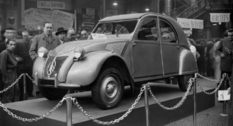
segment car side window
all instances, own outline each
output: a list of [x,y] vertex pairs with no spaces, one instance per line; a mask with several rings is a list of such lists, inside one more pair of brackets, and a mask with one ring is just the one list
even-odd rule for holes
[[176,33],[172,26],[167,22],[163,20],[160,20],[160,28],[161,38],[162,42],[172,43],[176,43],[177,42],[177,38]]
[[139,29],[138,35],[137,36],[138,40],[146,40],[150,41],[153,40],[157,40],[157,31],[156,18],[148,17],[150,18],[146,18],[142,23]]

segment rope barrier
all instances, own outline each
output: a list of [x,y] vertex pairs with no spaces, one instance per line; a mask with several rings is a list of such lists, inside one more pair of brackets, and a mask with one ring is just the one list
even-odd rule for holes
[[152,96],[156,103],[158,103],[158,105],[164,109],[169,110],[173,110],[178,108],[183,104],[187,97],[192,86],[192,82],[194,82],[194,78],[190,78],[189,83],[187,90],[182,98],[175,106],[171,107],[167,107],[162,104],[161,105],[161,101],[160,103],[159,101],[155,96],[151,90],[150,86],[149,85],[147,86],[150,94]]
[[[4,111],[14,118],[15,118],[24,122],[34,122],[43,119],[48,116],[53,112],[55,111],[63,104],[64,100],[68,99],[68,98],[72,100],[73,104],[76,105],[79,110],[86,116],[94,122],[98,124],[106,125],[110,125],[118,123],[126,118],[132,111],[136,106],[146,88],[148,89],[150,94],[157,104],[164,109],[169,110],[173,110],[178,108],[183,105],[183,104],[187,97],[189,93],[193,83],[195,80],[195,78],[190,78],[188,88],[187,86],[187,91],[186,91],[181,99],[177,104],[172,107],[167,107],[163,105],[159,101],[155,96],[152,91],[150,86],[149,85],[145,85],[141,88],[140,92],[135,101],[127,111],[127,112],[117,119],[116,119],[112,121],[102,121],[98,120],[92,116],[88,114],[78,102],[76,99],[76,98],[69,97],[65,97],[61,100],[58,103],[55,107],[54,107],[48,112],[38,117],[32,118],[25,118],[18,116],[10,111],[4,104],[0,102],[0,107],[2,107]],[[197,75],[207,80],[216,82],[220,82],[220,83],[216,89],[212,92],[208,92],[202,87],[198,84],[198,86],[201,90],[207,94],[212,94],[216,92],[221,86],[226,76],[226,74],[223,74],[223,76],[220,81],[218,80],[208,78],[201,75],[197,73]],[[26,73],[27,74],[22,74],[16,79],[14,83],[13,83],[9,86],[0,92],[0,93],[4,93],[5,92],[15,85],[22,77],[22,76],[26,75],[33,83],[35,81]]]
[[[207,92],[203,87],[202,88],[198,82],[197,85],[205,94],[210,95],[211,95],[217,92],[223,83],[224,80],[226,76],[226,74],[224,73],[222,78],[219,80],[218,81],[216,80],[205,77],[203,79],[209,80],[210,81],[219,82],[219,84],[215,89],[213,92]],[[197,73],[198,76],[203,77],[203,76]]]
[[18,83],[18,82],[24,74],[22,74],[14,81],[16,82],[14,82],[9,86],[1,91],[0,90],[0,94],[1,94],[5,92],[14,86],[14,85]]
[[82,113],[94,122],[98,124],[106,125],[110,125],[118,123],[128,116],[136,106],[136,105],[140,99],[142,94],[143,94],[144,90],[145,90],[145,86],[144,85],[141,89],[141,90],[137,98],[130,108],[129,108],[127,112],[117,119],[116,119],[112,121],[101,121],[96,119],[92,116],[87,113],[80,105],[76,99],[74,99],[73,103],[77,106]]

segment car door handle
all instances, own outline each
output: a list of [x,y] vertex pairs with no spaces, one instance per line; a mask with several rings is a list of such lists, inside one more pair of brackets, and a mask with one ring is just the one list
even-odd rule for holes
[[135,43],[131,44],[134,46],[137,44]]

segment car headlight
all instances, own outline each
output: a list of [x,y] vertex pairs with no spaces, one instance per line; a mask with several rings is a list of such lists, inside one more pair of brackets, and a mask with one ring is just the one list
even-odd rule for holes
[[38,52],[38,55],[39,57],[43,57],[44,56],[44,52]]
[[74,56],[75,60],[78,60],[82,59],[85,53],[84,49],[80,47],[76,47],[74,51]]
[[48,50],[46,48],[42,47],[41,46],[38,50],[38,56],[41,57],[45,57],[48,52]]

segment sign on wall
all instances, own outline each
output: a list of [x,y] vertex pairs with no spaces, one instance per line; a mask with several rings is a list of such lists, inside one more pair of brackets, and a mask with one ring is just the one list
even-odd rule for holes
[[95,9],[91,8],[86,8],[86,14],[89,15],[95,15]]
[[52,22],[54,30],[55,30],[59,27],[64,27],[65,29],[72,28],[73,26],[74,18],[74,14],[62,11],[56,10],[38,9],[34,8],[30,8],[30,9],[25,10],[24,16],[25,20],[25,26],[27,30],[38,30],[42,28],[44,22]]
[[37,8],[52,9],[65,9],[65,3],[63,2],[59,2],[45,1],[37,1]]
[[198,29],[203,29],[204,27],[203,20],[193,19],[179,18],[177,18],[177,21],[182,28]]
[[221,22],[229,22],[230,20],[230,13],[210,13],[210,21],[214,23],[217,23],[221,24]]
[[66,29],[74,27],[73,26],[74,16],[75,15],[67,12],[56,10],[53,11],[52,19],[53,27],[56,29],[60,27],[62,27],[66,28]]

